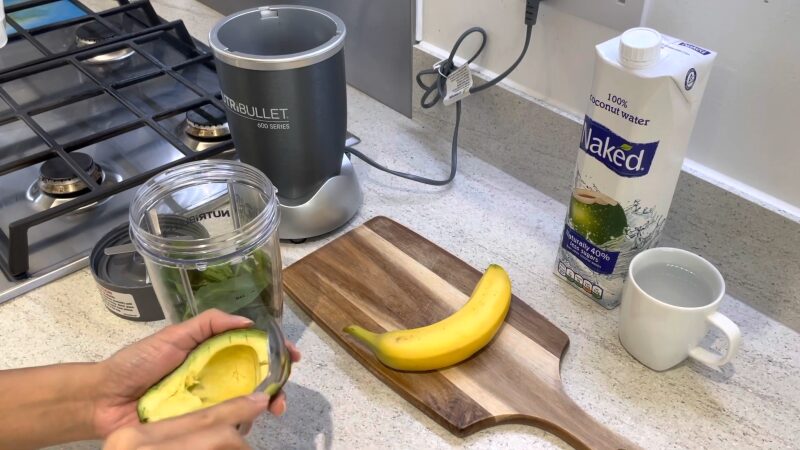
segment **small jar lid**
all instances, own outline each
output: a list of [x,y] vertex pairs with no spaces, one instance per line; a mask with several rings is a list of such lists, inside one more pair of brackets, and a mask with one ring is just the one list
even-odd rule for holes
[[619,61],[624,66],[633,69],[641,69],[652,65],[660,59],[662,40],[662,35],[654,29],[643,27],[628,29],[621,35],[619,43]]
[[100,239],[93,248],[89,258],[90,268],[103,303],[110,312],[123,319],[141,322],[157,321],[165,318],[153,287],[148,277],[144,259],[131,246],[128,222],[113,229]]
[[126,223],[113,229],[99,240],[93,249],[90,259],[90,267],[95,276],[103,281],[128,288],[149,287],[144,261],[135,251],[125,252],[110,255],[105,253],[106,249],[130,244],[129,225]]

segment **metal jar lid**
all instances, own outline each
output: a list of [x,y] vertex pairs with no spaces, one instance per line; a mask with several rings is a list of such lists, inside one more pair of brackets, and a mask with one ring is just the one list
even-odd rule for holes
[[[90,258],[90,267],[102,299],[107,309],[116,315],[127,320],[140,321],[152,321],[164,319],[163,313],[152,286],[149,281],[143,258],[134,251],[128,251],[120,247],[131,244],[128,223],[126,223],[113,229],[99,240],[93,249]],[[106,249],[119,249],[112,254],[107,254]]]
[[343,21],[337,16],[325,10],[306,6],[288,5],[275,5],[258,7],[238,12],[224,18],[216,24],[209,34],[209,42],[216,58],[232,66],[253,70],[272,71],[294,69],[309,66],[322,61],[338,53],[344,46],[346,31]]

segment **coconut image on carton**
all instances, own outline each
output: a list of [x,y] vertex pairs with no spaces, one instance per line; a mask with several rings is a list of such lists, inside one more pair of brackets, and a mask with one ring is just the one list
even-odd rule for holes
[[621,205],[615,200],[602,192],[585,189],[574,189],[570,203],[569,214],[574,230],[595,244],[600,246],[622,235],[625,231],[627,224],[625,213]]

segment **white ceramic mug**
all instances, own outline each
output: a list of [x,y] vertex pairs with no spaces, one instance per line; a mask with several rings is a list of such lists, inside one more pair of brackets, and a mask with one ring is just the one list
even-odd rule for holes
[[[709,366],[720,367],[730,361],[739,347],[740,333],[738,326],[717,310],[725,291],[724,281],[719,271],[705,259],[688,251],[672,248],[653,248],[640,253],[632,259],[622,294],[619,331],[620,341],[630,354],[643,364],[657,371],[669,369],[689,357]],[[698,346],[703,337],[707,334],[710,325],[716,326],[729,340],[728,350],[723,356]]]

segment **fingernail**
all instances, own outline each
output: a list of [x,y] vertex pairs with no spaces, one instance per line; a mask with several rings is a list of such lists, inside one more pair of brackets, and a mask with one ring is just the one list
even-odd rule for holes
[[235,316],[238,323],[244,326],[249,326],[254,324],[254,322],[250,319],[245,317],[239,316]]
[[267,406],[269,399],[269,398],[265,393],[261,392],[256,392],[247,396],[247,398],[256,403],[264,406],[265,407]]

